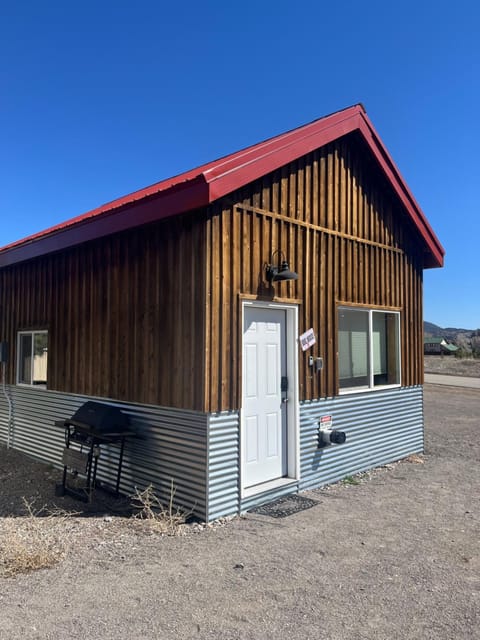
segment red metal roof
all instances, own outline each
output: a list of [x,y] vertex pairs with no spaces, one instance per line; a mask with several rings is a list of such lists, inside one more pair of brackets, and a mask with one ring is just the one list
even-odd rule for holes
[[30,259],[101,237],[208,205],[219,198],[280,167],[350,132],[359,131],[391,184],[425,243],[425,267],[439,267],[443,265],[444,250],[361,105],[356,105],[327,116],[295,129],[125,196],[60,224],[0,248],[0,267]]

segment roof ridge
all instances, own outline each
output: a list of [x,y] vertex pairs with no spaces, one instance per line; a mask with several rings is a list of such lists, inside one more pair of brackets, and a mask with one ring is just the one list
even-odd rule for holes
[[206,206],[233,191],[347,134],[358,130],[365,140],[371,151],[425,242],[426,248],[426,266],[442,266],[444,251],[422,211],[368,117],[363,104],[357,103],[244,148],[113,200],[96,208],[0,248],[0,267],[29,259],[104,236]]

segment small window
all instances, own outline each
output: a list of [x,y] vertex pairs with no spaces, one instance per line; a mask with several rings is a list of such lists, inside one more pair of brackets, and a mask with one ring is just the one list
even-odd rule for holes
[[372,310],[340,308],[338,312],[338,343],[339,385],[340,391],[349,391],[365,389],[371,389],[382,386],[400,385],[400,351],[399,314],[395,312],[387,312]]
[[18,384],[32,385],[42,387],[47,387],[48,341],[48,331],[29,331],[18,333],[18,357],[17,380]]

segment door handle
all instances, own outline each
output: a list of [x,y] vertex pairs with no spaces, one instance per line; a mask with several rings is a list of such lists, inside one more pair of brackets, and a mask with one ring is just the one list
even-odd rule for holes
[[284,398],[282,398],[282,403],[284,404],[288,403],[288,398],[286,397]]

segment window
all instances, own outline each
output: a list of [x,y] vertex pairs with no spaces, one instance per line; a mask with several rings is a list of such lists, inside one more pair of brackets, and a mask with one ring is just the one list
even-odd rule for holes
[[48,341],[48,331],[29,331],[18,333],[18,354],[17,383],[20,384],[42,386],[46,387],[47,381]]
[[381,386],[400,385],[399,313],[361,309],[339,308],[338,313],[338,330],[339,383],[340,391],[370,389]]

